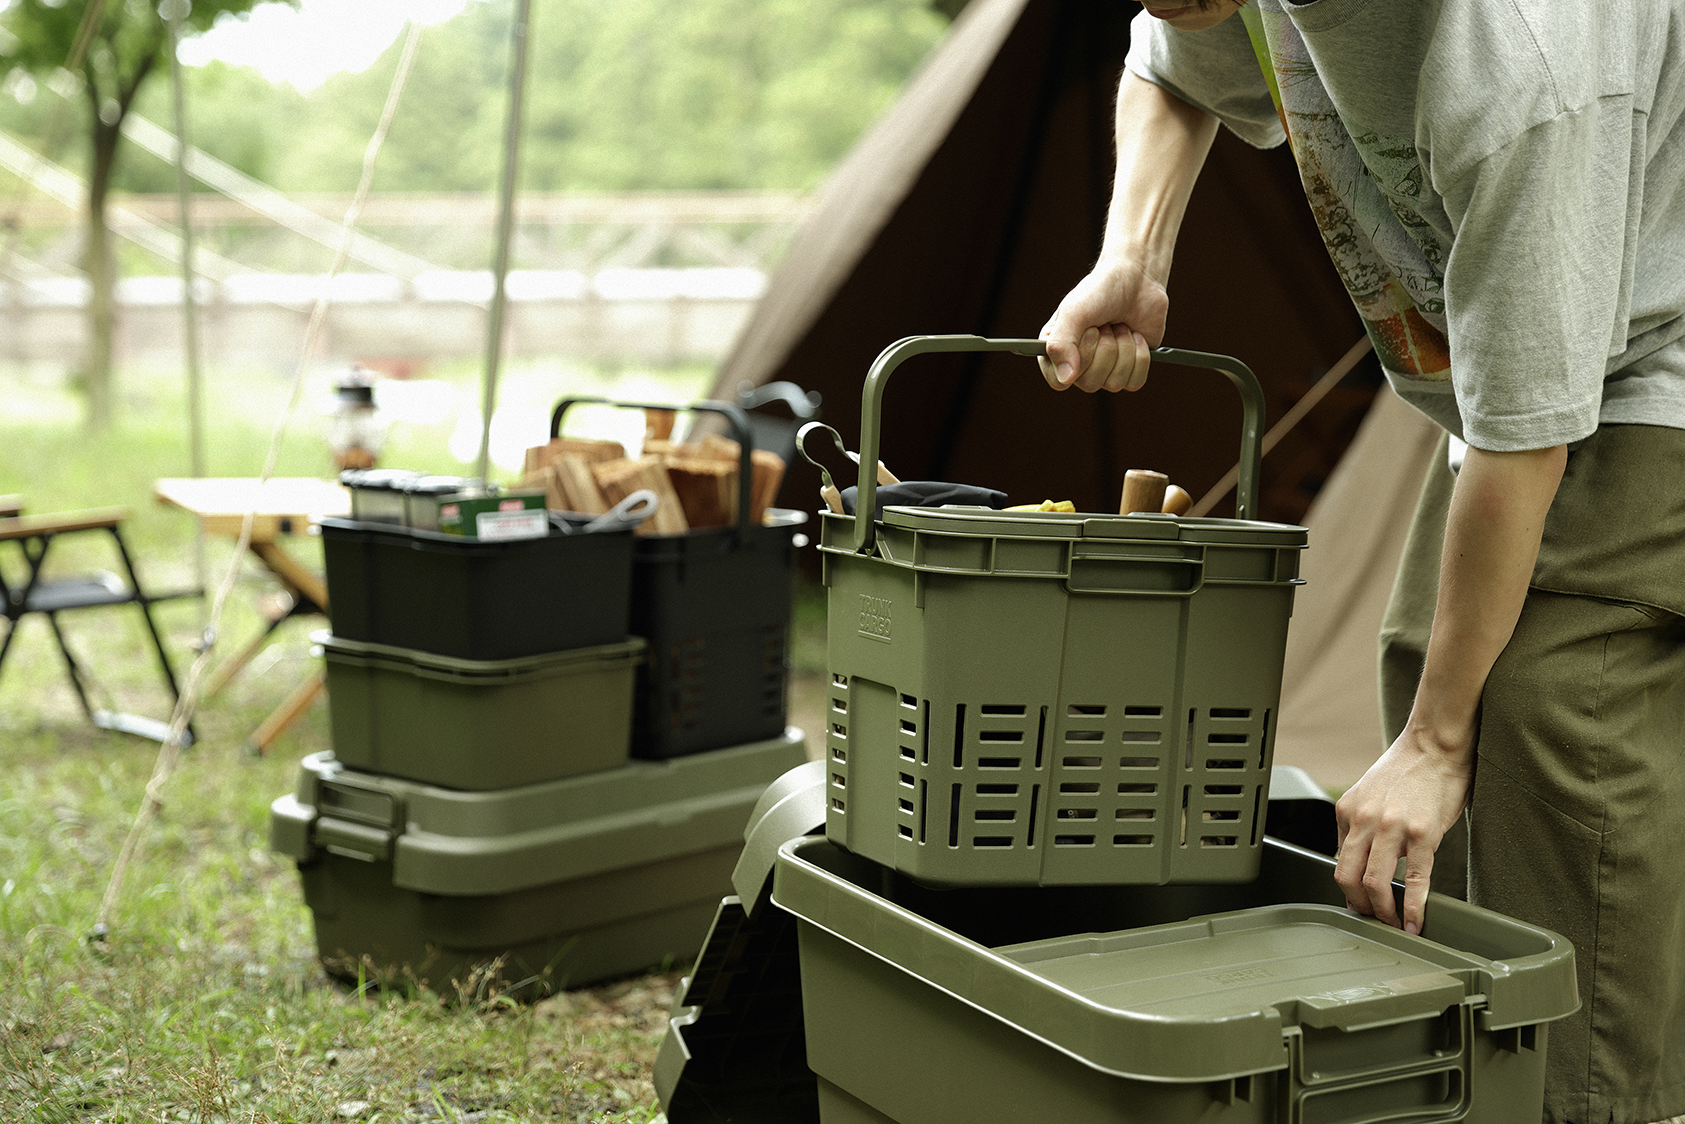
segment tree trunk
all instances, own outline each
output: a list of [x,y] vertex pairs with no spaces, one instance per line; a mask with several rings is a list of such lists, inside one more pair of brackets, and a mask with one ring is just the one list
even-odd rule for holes
[[87,404],[86,427],[95,433],[108,428],[113,418],[116,394],[113,366],[114,341],[117,327],[116,269],[107,214],[107,203],[124,119],[139,88],[154,65],[163,40],[163,25],[155,20],[153,44],[127,82],[119,82],[109,123],[101,116],[106,102],[92,64],[84,65],[84,84],[90,100],[92,156],[88,186],[86,256],[85,269],[90,287],[87,311],[89,333],[84,371],[84,386]]
[[115,271],[107,213],[107,201],[119,132],[98,119],[96,104],[91,171],[88,184],[85,270],[90,288],[87,310],[88,333],[83,373],[87,409],[84,422],[90,431],[104,431],[112,421],[114,395],[112,360],[116,326]]

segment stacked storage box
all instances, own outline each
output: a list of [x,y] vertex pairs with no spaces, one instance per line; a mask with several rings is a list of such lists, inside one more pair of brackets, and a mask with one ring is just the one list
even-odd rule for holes
[[501,790],[468,792],[346,769],[326,753],[304,759],[296,792],[273,803],[271,846],[297,860],[323,963],[337,975],[427,986],[448,996],[451,986],[478,987],[474,969],[496,963],[500,986],[539,995],[695,955],[741,850],[742,827],[768,779],[804,757],[799,730],[777,739],[664,762],[642,762]]
[[338,975],[451,992],[492,986],[535,995],[694,955],[737,856],[743,822],[766,783],[805,758],[801,731],[778,727],[667,761],[630,759],[637,680],[650,644],[631,630],[634,544],[630,528],[585,531],[585,518],[550,512],[550,534],[521,539],[483,539],[390,522],[325,519],[322,531],[334,630],[323,635],[334,751],[304,760],[297,790],[272,805],[271,845],[298,862],[323,964]]
[[[756,478],[750,417],[736,405],[699,401],[686,409],[723,418],[736,441],[735,524],[694,528],[682,535],[638,535],[632,549],[631,632],[649,641],[644,661],[638,670],[631,750],[633,757],[659,760],[777,736],[783,730],[787,714],[788,652],[797,527],[806,521],[802,512],[767,507],[757,518],[751,485]],[[562,400],[552,411],[550,436],[560,438],[568,410],[583,403],[671,413],[672,407],[594,397],[576,397]]]
[[[855,515],[822,515],[831,689],[825,756],[771,789],[702,958],[677,1002],[655,1081],[672,1124],[761,1119],[839,1124],[985,1124],[1047,1119],[1092,1124],[1538,1120],[1542,1100],[1545,1024],[1575,1010],[1573,951],[1559,936],[1435,895],[1422,937],[1346,912],[1328,860],[1264,836],[1273,814],[1271,756],[1286,630],[1305,530],[1252,520],[1263,395],[1238,361],[1161,349],[1156,360],[1217,368],[1241,388],[1246,412],[1237,519],[874,506],[871,473],[861,472]],[[1041,351],[1040,342],[930,336],[902,341],[878,358],[863,393],[860,465],[876,465],[879,397],[894,366],[919,351]],[[756,1072],[743,1053],[756,1050],[776,1073]]]

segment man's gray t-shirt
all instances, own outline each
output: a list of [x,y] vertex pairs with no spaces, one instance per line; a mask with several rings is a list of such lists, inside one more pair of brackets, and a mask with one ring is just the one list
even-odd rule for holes
[[1129,70],[1214,114],[1244,139],[1263,148],[1290,139],[1318,226],[1396,389],[1406,400],[1476,447],[1501,451],[1544,447],[1582,439],[1601,422],[1685,426],[1685,0],[1562,3],[1557,0],[1251,0],[1246,11],[1207,32],[1179,32],[1143,13],[1134,23]]

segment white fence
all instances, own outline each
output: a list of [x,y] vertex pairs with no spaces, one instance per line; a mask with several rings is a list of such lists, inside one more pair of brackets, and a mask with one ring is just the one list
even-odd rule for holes
[[[748,267],[606,269],[591,275],[575,270],[512,271],[506,280],[505,345],[507,356],[561,355],[579,359],[654,364],[717,360],[726,354],[766,285],[764,272]],[[408,281],[387,274],[347,273],[335,277],[317,358],[371,361],[419,361],[482,356],[493,280],[490,271],[437,271],[425,272]],[[218,283],[202,279],[196,284],[202,354],[213,364],[290,370],[298,360],[312,309],[326,282],[325,275],[235,274]],[[51,277],[0,285],[0,361],[74,365],[85,351],[87,283],[81,277]],[[120,281],[116,353],[121,363],[174,364],[182,357],[182,282],[176,277],[148,276]]]

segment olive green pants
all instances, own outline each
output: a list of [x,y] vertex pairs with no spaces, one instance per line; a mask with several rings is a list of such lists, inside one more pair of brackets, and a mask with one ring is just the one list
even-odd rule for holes
[[[1644,1124],[1685,1113],[1685,431],[1651,426],[1605,426],[1574,450],[1547,522],[1538,565],[1515,633],[1494,667],[1483,697],[1475,777],[1468,815],[1468,889],[1471,902],[1558,931],[1575,945],[1581,1008],[1549,1028],[1545,1121],[1579,1124]],[[1444,519],[1453,477],[1437,464],[1426,483],[1384,625],[1380,660],[1384,716],[1392,736],[1401,727],[1416,686],[1432,613]],[[1447,839],[1434,863],[1435,890],[1453,877],[1455,840]]]

